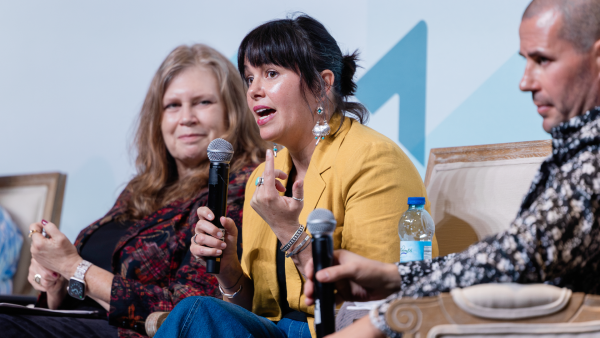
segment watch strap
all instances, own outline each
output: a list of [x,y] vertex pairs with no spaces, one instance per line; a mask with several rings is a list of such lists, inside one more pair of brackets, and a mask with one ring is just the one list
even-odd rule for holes
[[82,260],[82,261],[78,266],[73,277],[82,281],[84,281],[84,278],[85,274],[89,268],[92,264],[89,262],[85,260]]

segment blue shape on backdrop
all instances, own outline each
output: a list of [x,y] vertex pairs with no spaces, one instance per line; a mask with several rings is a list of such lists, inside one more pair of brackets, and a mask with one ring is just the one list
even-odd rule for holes
[[542,129],[542,117],[536,112],[536,107],[532,102],[531,94],[521,92],[518,87],[525,67],[525,60],[516,53],[506,62],[437,127],[427,135],[427,148],[449,147],[540,140],[550,139],[550,135]]
[[399,117],[399,142],[423,165],[425,161],[426,73],[427,49],[427,24],[422,20],[406,35],[358,81],[358,88],[356,96],[372,113],[376,111],[382,106],[396,93],[400,96]]

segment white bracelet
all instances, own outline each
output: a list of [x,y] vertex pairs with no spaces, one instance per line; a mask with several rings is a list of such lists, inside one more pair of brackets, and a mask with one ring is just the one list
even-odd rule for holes
[[225,293],[220,284],[219,285],[219,289],[223,295],[224,295],[230,299],[235,297],[242,289],[242,286],[244,285],[240,285],[239,289],[234,293],[233,294],[229,294]]
[[281,248],[279,249],[284,252],[285,252],[294,245],[304,231],[305,228],[304,227],[301,223],[300,226],[295,233],[288,243]]
[[305,244],[311,237],[308,233],[307,234],[303,241],[292,251],[288,253],[286,253],[285,257],[288,258],[294,255],[298,254],[305,249],[308,245],[305,246]]

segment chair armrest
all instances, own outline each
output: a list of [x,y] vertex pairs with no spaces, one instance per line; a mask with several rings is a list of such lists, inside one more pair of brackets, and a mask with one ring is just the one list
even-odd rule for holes
[[145,327],[146,333],[149,337],[153,337],[166,319],[170,312],[152,312],[147,318],[145,322]]

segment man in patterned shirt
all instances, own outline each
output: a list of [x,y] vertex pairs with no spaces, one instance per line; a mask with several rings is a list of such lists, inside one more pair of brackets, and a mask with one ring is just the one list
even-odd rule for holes
[[[543,117],[543,128],[552,135],[553,153],[541,166],[523,202],[516,218],[508,230],[470,246],[467,250],[431,260],[393,265],[371,261],[349,252],[339,251],[335,254],[340,265],[319,272],[316,278],[323,282],[336,282],[339,294],[346,299],[361,301],[379,299],[389,296],[386,302],[372,310],[371,314],[333,336],[354,337],[402,337],[388,326],[383,315],[391,302],[398,297],[432,296],[455,288],[484,283],[544,283],[568,288],[576,292],[600,294],[600,137],[600,36],[600,0],[534,0],[525,11],[520,27],[520,53],[527,61],[519,89],[531,92],[539,114]],[[308,262],[305,292],[308,304],[313,303],[312,262]]]

